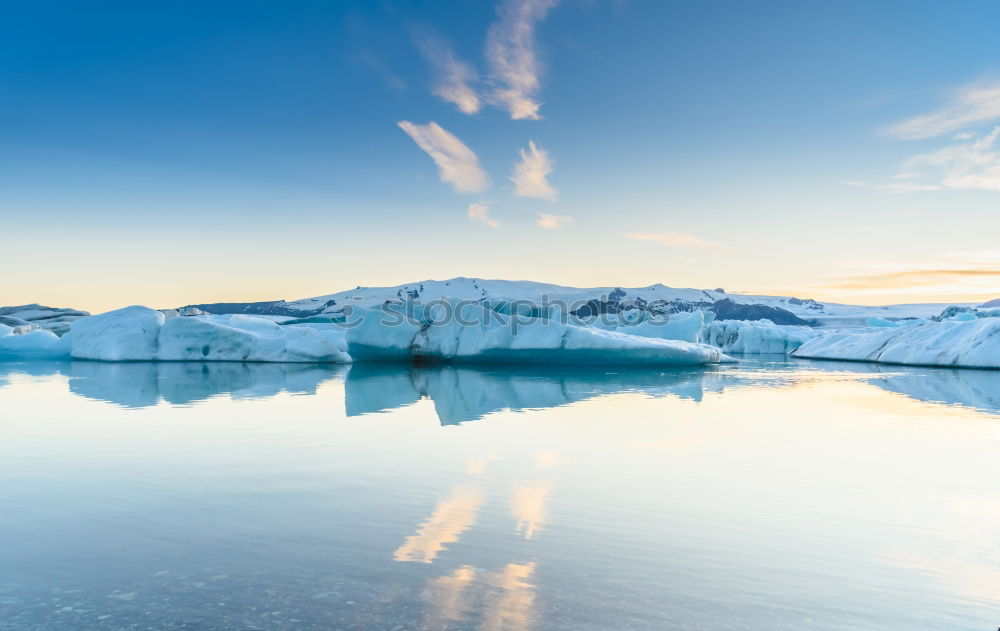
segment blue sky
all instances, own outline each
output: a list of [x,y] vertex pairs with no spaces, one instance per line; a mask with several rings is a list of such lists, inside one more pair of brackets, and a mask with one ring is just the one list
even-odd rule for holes
[[991,132],[1000,122],[1000,5],[994,2],[762,3],[581,0],[500,0],[493,2],[316,2],[22,3],[6,8],[0,34],[0,208],[6,277],[0,303],[41,302],[99,310],[134,303],[167,306],[213,300],[294,299],[348,288],[463,275],[589,285],[665,284],[787,294],[863,303],[978,299],[1000,295],[1000,143]]

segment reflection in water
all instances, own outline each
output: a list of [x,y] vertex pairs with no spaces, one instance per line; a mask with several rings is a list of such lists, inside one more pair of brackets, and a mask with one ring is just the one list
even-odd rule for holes
[[542,483],[520,485],[514,489],[511,498],[511,506],[513,514],[517,521],[516,532],[528,540],[532,539],[536,533],[540,532],[547,519],[546,500],[551,489],[551,483],[547,481]]
[[0,388],[16,375],[41,376],[61,374],[69,378],[69,390],[78,395],[131,408],[153,406],[162,401],[177,405],[191,404],[225,394],[237,399],[270,397],[282,392],[313,394],[324,381],[344,379],[346,410],[347,417],[392,410],[429,398],[443,426],[480,419],[493,412],[549,408],[612,394],[631,392],[701,401],[706,392],[722,392],[728,388],[757,387],[777,388],[811,379],[853,379],[926,402],[961,405],[989,412],[1000,412],[1000,371],[910,367],[850,362],[818,362],[782,359],[746,359],[737,365],[666,370],[642,369],[509,366],[504,367],[367,363],[334,365],[219,362],[56,362],[0,363]]
[[432,515],[418,527],[416,534],[408,537],[394,553],[395,561],[431,563],[448,544],[456,542],[459,538],[475,521],[477,512],[484,498],[477,490],[460,485],[454,488],[448,498],[439,502]]
[[383,411],[413,403],[423,398],[431,399],[442,424],[449,425],[479,419],[488,414],[503,410],[523,410],[555,407],[599,396],[624,392],[641,392],[655,396],[670,394],[683,398],[701,401],[704,391],[722,389],[721,373],[711,368],[663,370],[638,369],[564,368],[522,366],[478,367],[443,365],[407,365],[372,363],[359,363],[350,367],[345,384],[347,415],[352,416]]
[[992,370],[970,370],[926,368],[922,369],[910,369],[905,372],[893,371],[891,366],[882,367],[878,372],[894,373],[870,381],[879,387],[924,401],[961,405],[987,411],[1000,411],[1000,371]]
[[152,407],[162,401],[175,405],[187,405],[222,395],[228,395],[235,399],[251,399],[271,397],[283,392],[302,394],[315,394],[319,384],[344,375],[346,366],[289,363],[197,362],[106,362],[75,361],[71,362],[42,362],[7,364],[0,362],[0,386],[7,374],[24,374],[33,376],[60,375],[68,377],[70,391],[82,397],[104,401],[128,408]]
[[[43,364],[0,365],[0,628],[51,631],[119,628],[500,630],[505,629],[728,629],[809,630],[991,628],[999,583],[998,416],[947,407],[947,403],[996,409],[1000,373],[761,359],[705,370],[629,371],[369,365],[350,368],[252,364]],[[355,414],[409,405],[398,414],[369,415],[349,423],[342,407]],[[124,411],[91,399],[155,409]],[[436,426],[485,417],[462,428]],[[271,396],[283,392],[316,392],[316,396]],[[169,406],[209,400],[180,411]],[[569,403],[565,409],[519,413]]]
[[452,623],[468,620],[474,612],[479,616],[475,628],[484,631],[525,631],[532,628],[534,620],[535,587],[532,581],[536,562],[524,563],[510,563],[497,572],[482,571],[468,565],[463,566],[448,575],[431,579],[427,583],[428,596],[430,606],[421,629],[441,631],[450,628]]
[[531,581],[536,565],[535,561],[530,563],[510,563],[499,572],[487,573],[483,581],[492,588],[482,614],[483,620],[480,629],[487,631],[515,630],[530,629],[532,621],[532,614],[535,597],[534,586]]
[[476,569],[470,566],[462,566],[450,574],[428,580],[427,585],[429,607],[422,628],[428,631],[436,631],[446,628],[449,623],[465,620],[472,609],[471,596],[468,592],[468,588],[472,585],[476,578]]

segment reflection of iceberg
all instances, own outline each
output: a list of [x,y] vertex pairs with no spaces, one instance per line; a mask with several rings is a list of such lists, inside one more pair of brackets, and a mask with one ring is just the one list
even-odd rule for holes
[[896,365],[868,364],[847,361],[831,362],[821,364],[796,364],[800,367],[806,366],[817,369],[835,370],[839,372],[856,374],[866,382],[892,392],[925,402],[964,406],[990,412],[1000,412],[1000,372],[991,370],[961,369],[949,369],[930,367],[916,367]]
[[272,396],[281,392],[315,393],[319,384],[343,374],[344,366],[331,365],[213,362],[140,362],[116,363],[79,361],[75,362],[37,362],[0,365],[0,386],[7,374],[14,373],[37,375],[61,374],[68,377],[70,391],[83,397],[105,401],[126,407],[143,407],[155,405],[162,400],[172,404],[187,404],[226,394],[236,398],[260,398]]
[[704,391],[721,388],[720,371],[700,369],[675,369],[671,370],[637,369],[612,370],[589,368],[510,366],[503,367],[356,363],[349,368],[345,383],[347,416],[377,412],[410,404],[424,398],[432,399],[442,424],[452,424],[478,419],[494,411],[554,407],[594,397],[622,392],[640,392],[656,396],[671,395],[700,401]]
[[706,392],[721,392],[727,388],[759,387],[780,388],[805,379],[851,378],[922,401],[965,406],[1000,414],[1000,371],[931,368],[838,362],[816,363],[783,359],[748,359],[738,366],[665,370],[633,368],[614,370],[586,367],[471,366],[376,363],[337,365],[216,362],[0,362],[0,389],[13,377],[67,376],[71,393],[128,407],[145,407],[159,403],[188,404],[225,394],[235,398],[263,398],[283,392],[314,393],[321,382],[345,376],[346,415],[352,417],[406,406],[425,398],[432,400],[442,425],[478,419],[492,412],[553,407],[611,394],[630,392],[700,401]]
[[986,411],[1000,412],[1000,373],[994,371],[978,370],[945,370],[941,369],[927,370],[892,371],[890,367],[884,367],[876,372],[897,373],[871,380],[877,386],[923,401],[962,405]]

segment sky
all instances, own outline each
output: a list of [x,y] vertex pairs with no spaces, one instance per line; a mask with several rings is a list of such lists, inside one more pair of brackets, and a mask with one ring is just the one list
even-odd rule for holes
[[0,31],[0,304],[39,303],[100,311],[136,303],[165,308],[201,302],[297,299],[346,289],[462,276],[540,281],[579,286],[641,286],[655,283],[866,304],[987,300],[1000,296],[1000,8],[993,0],[807,3],[628,0],[351,1],[53,2],[8,5]]

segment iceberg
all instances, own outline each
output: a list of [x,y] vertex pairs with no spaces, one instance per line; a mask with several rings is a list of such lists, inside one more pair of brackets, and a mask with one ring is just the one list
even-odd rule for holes
[[719,347],[724,353],[745,354],[787,354],[798,348],[807,341],[824,334],[816,329],[807,326],[777,325],[767,320],[747,321],[735,320],[713,321],[705,327],[703,334],[704,342]]
[[977,318],[972,320],[945,320],[940,322],[924,321],[901,327],[867,329],[834,333],[809,340],[791,354],[796,357],[815,359],[832,359],[914,365],[981,368],[1000,368],[1000,318]]
[[162,312],[140,306],[134,306],[78,320],[66,336],[68,355],[75,359],[111,361],[225,361],[344,363],[351,362],[342,331],[326,330],[321,331],[304,327],[282,327],[268,319],[244,315],[216,316],[176,316],[169,318]]
[[132,306],[101,314],[82,318],[75,322],[66,337],[70,344],[70,354],[72,358],[109,361],[133,361],[152,360],[157,358],[158,340],[160,330],[166,319],[164,313],[142,306]]
[[609,318],[607,323],[597,321],[592,325],[603,329],[636,336],[698,343],[702,341],[702,329],[715,316],[710,311],[707,315],[701,310],[697,310],[672,314],[668,316],[652,315],[647,312],[636,309],[630,309]]
[[59,336],[63,335],[68,332],[73,322],[80,318],[91,315],[87,312],[74,309],[50,307],[37,304],[29,304],[17,306],[0,307],[0,320],[7,319],[18,320],[26,324],[30,323],[36,327],[48,330]]
[[563,323],[543,318],[510,317],[492,310],[480,304],[456,301],[440,301],[431,305],[388,305],[377,309],[355,308],[344,325],[349,352],[355,360],[379,359],[487,362],[638,365],[689,365],[718,363],[729,359],[717,348],[704,344],[646,337]]
[[15,334],[12,327],[0,325],[0,361],[15,361],[61,359],[69,358],[68,343],[57,335],[47,330],[36,328],[20,334]]
[[343,332],[330,330],[318,330],[306,327],[283,327],[272,321],[247,315],[206,317],[175,317],[167,320],[159,332],[156,359],[164,361],[224,361],[279,362],[347,363],[352,360],[347,353]]

